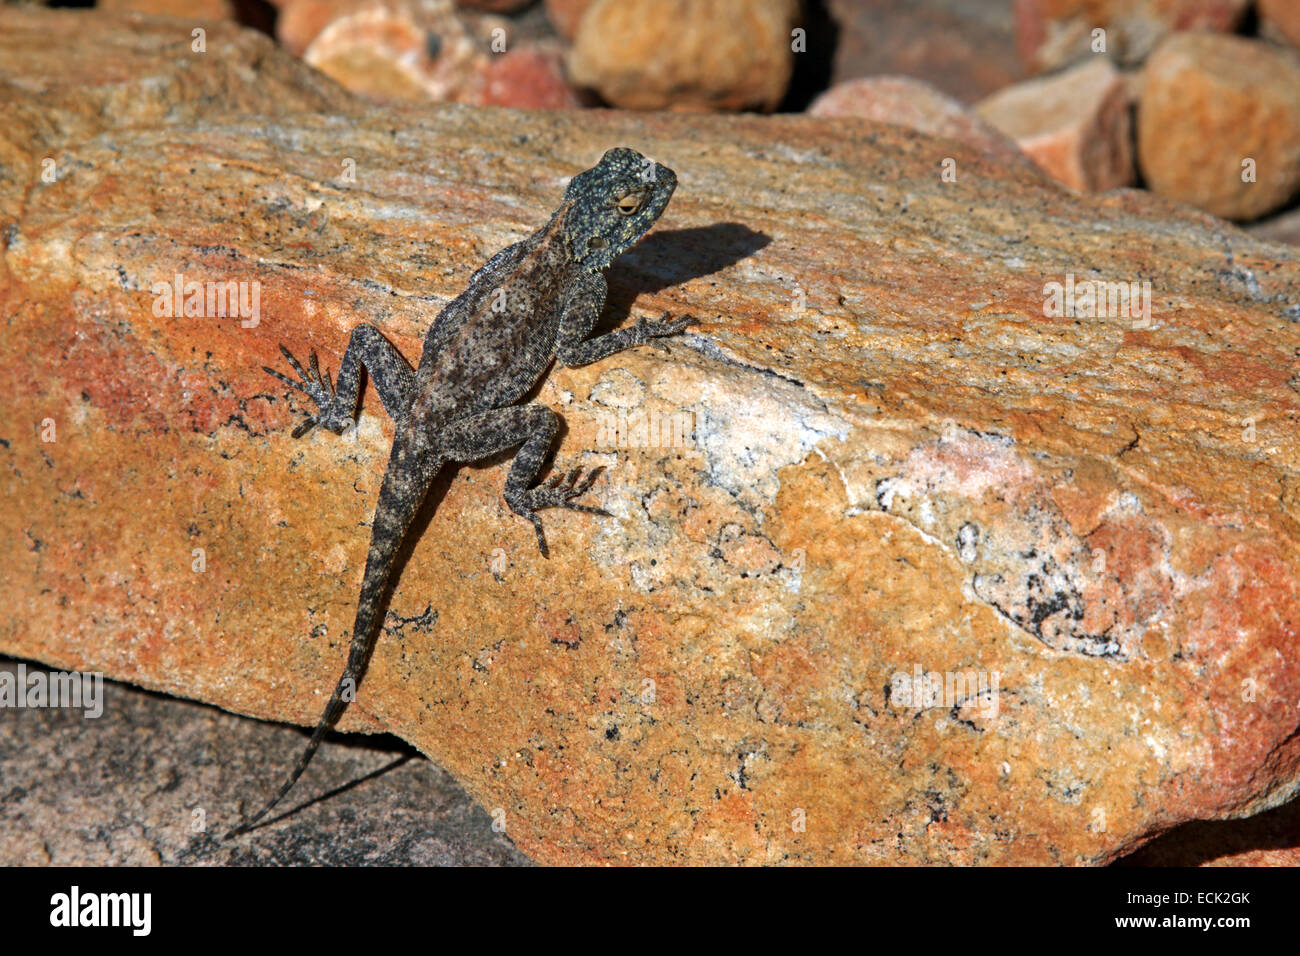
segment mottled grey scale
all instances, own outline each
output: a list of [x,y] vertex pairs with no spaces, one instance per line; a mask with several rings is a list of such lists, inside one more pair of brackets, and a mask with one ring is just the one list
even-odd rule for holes
[[[435,475],[446,462],[473,462],[519,446],[506,478],[503,498],[512,511],[532,523],[541,555],[549,555],[538,511],[558,507],[602,516],[607,512],[577,502],[601,472],[560,471],[541,485],[535,483],[551,447],[560,419],[543,404],[517,405],[556,359],[565,366],[590,363],[632,346],[681,332],[693,319],[647,321],[588,340],[603,308],[607,292],[604,270],[653,226],[677,187],[675,173],[627,148],[610,149],[596,166],[571,179],[562,202],[548,222],[529,237],[500,251],[473,275],[465,291],[443,309],[425,336],[419,367],[415,371],[373,325],[358,325],[353,331],[335,384],[319,368],[314,352],[306,370],[281,346],[298,380],[266,367],[268,373],[311,397],[319,409],[294,428],[295,437],[318,425],[339,434],[356,419],[360,367],[364,365],[397,429],[372,522],[371,537],[346,666],[300,760],[274,797],[228,836],[244,833],[281,801],[306,768],[325,735],[346,710],[345,692],[359,684],[379,630],[381,607],[397,553]],[[492,308],[498,290],[504,290],[504,308]]]

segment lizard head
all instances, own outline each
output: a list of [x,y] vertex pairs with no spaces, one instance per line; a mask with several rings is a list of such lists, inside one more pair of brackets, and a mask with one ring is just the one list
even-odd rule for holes
[[571,204],[567,213],[564,228],[573,257],[591,271],[604,270],[620,254],[640,239],[652,226],[664,210],[676,186],[676,177],[673,171],[628,148],[615,148],[606,152],[597,165],[573,177],[565,191],[565,200]]

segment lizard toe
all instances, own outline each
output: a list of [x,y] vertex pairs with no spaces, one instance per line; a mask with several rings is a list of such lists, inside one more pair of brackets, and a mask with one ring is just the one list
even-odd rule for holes
[[[605,469],[604,466],[597,466],[588,473],[586,477],[572,492],[574,497],[579,496],[587,492]],[[577,468],[573,474],[577,475]]]
[[292,379],[280,372],[267,366],[263,366],[264,371],[280,380],[284,383],[298,390],[310,395],[310,393],[307,388],[302,382]]

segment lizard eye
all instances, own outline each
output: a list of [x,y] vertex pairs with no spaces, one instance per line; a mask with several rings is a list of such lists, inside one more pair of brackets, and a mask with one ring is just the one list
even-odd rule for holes
[[619,198],[616,202],[616,206],[619,212],[626,216],[632,215],[639,211],[643,203],[644,195],[637,193],[629,193]]

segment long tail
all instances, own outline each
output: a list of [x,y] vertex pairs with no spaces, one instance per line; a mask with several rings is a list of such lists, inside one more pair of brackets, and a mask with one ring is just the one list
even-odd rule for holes
[[347,664],[315,729],[305,750],[288,778],[269,802],[227,835],[227,840],[248,831],[284,798],[305,770],[326,735],[339,720],[356,691],[375,643],[380,623],[379,611],[397,552],[440,464],[432,461],[421,461],[422,455],[398,447],[402,442],[399,436],[387,467],[374,517],[369,551],[355,619]]

